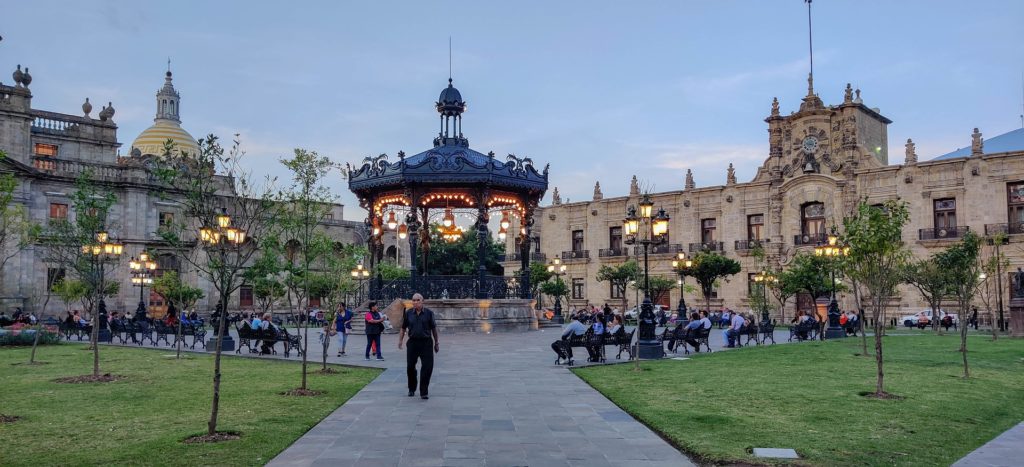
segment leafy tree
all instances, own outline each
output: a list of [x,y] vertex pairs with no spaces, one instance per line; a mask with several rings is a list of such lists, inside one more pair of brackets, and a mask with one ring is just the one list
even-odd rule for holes
[[[1003,288],[1002,281],[1003,273],[1009,271],[1010,263],[1005,254],[1001,252],[998,246],[1006,244],[1008,239],[1007,234],[999,233],[988,238],[987,247],[983,247],[982,271],[986,274],[978,291],[978,297],[983,304],[993,324],[991,328],[993,342],[998,339],[999,325],[994,312],[998,307]],[[965,325],[967,322],[965,317],[961,316],[961,325]],[[966,310],[961,313],[966,314]]]
[[942,299],[951,293],[949,272],[939,264],[937,255],[933,255],[928,258],[910,261],[903,270],[904,281],[916,288],[932,310],[932,328],[937,333],[941,333],[939,314]]
[[881,210],[861,201],[854,216],[844,219],[845,234],[843,239],[850,249],[842,264],[845,273],[865,287],[870,293],[872,315],[874,319],[874,333],[877,373],[875,397],[885,397],[882,342],[882,314],[887,300],[896,293],[896,287],[903,279],[902,272],[911,257],[902,240],[902,229],[909,219],[909,212],[905,202],[887,201]]
[[547,266],[541,262],[531,262],[529,266],[531,296],[537,299],[537,307],[540,308],[541,304],[540,288],[542,284],[549,280],[552,276],[551,272],[547,271]]
[[378,263],[376,273],[378,275],[385,281],[390,281],[404,279],[408,279],[410,276],[410,271],[407,269],[398,265],[395,261],[388,259]]
[[[330,212],[331,205],[337,198],[325,184],[327,175],[337,166],[327,157],[302,149],[295,149],[293,157],[279,160],[291,172],[292,182],[288,188],[278,194],[277,199],[281,208],[278,217],[279,234],[285,245],[285,270],[288,275],[285,284],[289,290],[289,304],[293,294],[296,298],[292,310],[293,314],[298,310],[304,312],[308,307],[311,289],[311,270],[318,258],[332,254],[333,242],[323,231],[321,225]],[[302,328],[303,338],[302,366],[300,391],[307,391],[307,356],[309,319],[296,320]]]
[[[95,245],[97,232],[106,231],[106,215],[116,201],[114,194],[101,188],[93,182],[91,172],[85,171],[75,181],[76,190],[71,196],[72,205],[75,215],[73,219],[52,219],[40,236],[39,243],[42,247],[44,263],[63,265],[70,278],[85,284],[85,293],[80,299],[86,311],[94,321],[90,340],[93,351],[93,378],[100,377],[98,340],[99,332],[98,308],[105,298],[117,293],[117,283],[108,281],[106,277],[106,269],[108,265],[82,250],[83,245]],[[106,261],[116,263],[117,257]]]
[[596,280],[600,282],[608,282],[610,286],[617,290],[622,298],[622,309],[625,310],[627,304],[626,295],[626,288],[629,283],[636,280],[640,273],[640,270],[637,262],[631,259],[617,266],[603,265],[598,269]]
[[790,270],[782,270],[772,273],[778,279],[768,284],[769,289],[778,302],[780,309],[780,320],[785,323],[785,310],[786,304],[789,298],[795,296],[801,289],[798,282]]
[[[457,241],[449,243],[441,236],[439,224],[433,223],[430,227],[430,242],[427,269],[427,275],[477,275],[477,252],[478,244],[477,235],[475,229],[469,229]],[[504,244],[495,242],[491,236],[487,234],[486,239],[484,266],[488,274],[495,275],[504,275],[504,270],[499,260],[504,251]]]
[[[165,184],[165,196],[172,196],[181,204],[184,217],[180,222],[173,222],[158,231],[161,238],[177,251],[208,280],[217,294],[217,307],[222,313],[217,325],[214,358],[213,393],[210,418],[207,425],[207,436],[215,436],[218,419],[220,396],[222,343],[225,327],[229,298],[243,283],[242,274],[251,262],[261,243],[272,232],[275,222],[276,211],[272,196],[274,179],[267,179],[263,185],[255,185],[239,163],[244,154],[237,138],[233,143],[231,150],[226,154],[215,135],[198,140],[200,151],[196,154],[175,150],[173,142],[168,141],[153,173]],[[199,240],[197,233],[200,227],[214,227],[218,225],[216,220],[226,210],[230,211],[232,227],[246,233],[246,241],[237,245],[209,244]]]
[[711,309],[710,300],[716,283],[720,278],[728,281],[728,277],[739,273],[741,269],[740,263],[715,252],[709,252],[705,251],[697,254],[693,259],[693,263],[689,275],[695,278],[700,287],[703,296],[709,313]]
[[86,286],[82,281],[66,278],[53,284],[52,289],[53,293],[65,303],[66,310],[70,315],[70,309],[73,302],[81,300],[83,296],[87,293]]
[[[182,281],[177,271],[165,271],[161,276],[156,278],[153,282],[153,290],[178,309],[183,314],[188,309],[194,306],[196,302],[204,297],[204,292],[197,287],[193,287]],[[179,316],[176,332],[176,342],[177,346],[176,357],[180,359],[181,347],[183,340],[181,336],[182,330],[182,321]]]
[[831,291],[830,260],[824,257],[806,253],[799,253],[794,257],[792,265],[788,270],[788,278],[798,290],[806,292],[815,300],[821,297],[829,295]]
[[[958,301],[961,318],[965,315],[981,283],[980,275],[982,270],[982,264],[978,261],[981,244],[980,238],[973,232],[968,231],[960,241],[936,255],[938,264],[948,271],[950,292]],[[960,327],[961,345],[960,349],[963,364],[964,378],[970,377],[968,361],[967,332],[969,327],[962,321]]]
[[541,293],[552,297],[557,301],[562,297],[567,296],[569,291],[565,282],[559,277],[555,276],[554,280],[550,280],[542,284],[540,288]]
[[668,278],[660,276],[650,276],[648,282],[649,291],[652,301],[656,303],[660,301],[664,295],[677,287],[677,281],[672,278]]
[[[36,240],[42,232],[42,227],[32,221],[24,205],[15,201],[15,192],[19,184],[13,173],[2,173],[0,177],[0,271],[4,271],[7,263],[10,259]],[[4,291],[3,279],[4,275],[0,273],[0,291]],[[6,158],[6,154],[0,149],[0,161]]]

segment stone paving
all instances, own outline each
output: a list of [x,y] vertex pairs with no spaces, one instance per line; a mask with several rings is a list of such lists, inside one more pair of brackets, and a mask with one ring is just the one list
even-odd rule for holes
[[[694,465],[681,453],[563,367],[556,366],[549,344],[558,337],[557,329],[519,333],[463,334],[442,335],[428,400],[407,397],[404,351],[397,350],[397,335],[383,336],[384,362],[366,362],[361,354],[366,342],[362,335],[349,342],[349,357],[335,358],[336,348],[331,347],[329,361],[385,367],[385,372],[268,464],[276,466],[307,465],[355,466],[676,466]],[[577,349],[576,357],[585,360],[585,350]]]
[[953,464],[954,467],[1002,467],[1019,466],[1024,464],[1024,430],[1024,422],[1022,422],[970,453]]

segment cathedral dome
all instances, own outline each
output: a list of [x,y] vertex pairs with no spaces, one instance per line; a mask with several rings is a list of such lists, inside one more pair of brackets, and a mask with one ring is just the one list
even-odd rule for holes
[[194,155],[199,153],[199,146],[196,139],[181,127],[179,123],[166,119],[157,119],[155,123],[140,134],[132,144],[132,149],[137,149],[143,154],[163,155],[165,142],[170,139],[175,145],[175,149],[179,154],[183,152]]
[[164,85],[157,93],[157,110],[153,125],[142,132],[133,142],[131,152],[132,156],[149,154],[161,156],[164,152],[164,145],[169,140],[173,142],[175,146],[174,151],[179,154],[184,153],[195,155],[199,153],[199,146],[196,139],[180,126],[180,95],[173,87],[171,70],[166,71]]

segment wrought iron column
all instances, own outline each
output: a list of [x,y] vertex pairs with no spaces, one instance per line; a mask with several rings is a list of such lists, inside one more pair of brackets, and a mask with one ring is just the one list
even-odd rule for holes
[[485,254],[487,245],[487,241],[488,225],[487,227],[488,218],[484,196],[481,196],[481,201],[478,205],[478,215],[476,223],[477,237],[477,260],[478,264],[477,271],[477,289],[476,298],[480,299],[487,298],[487,291],[485,287],[486,268],[485,261]]
[[530,264],[531,242],[532,211],[528,210],[524,214],[522,225],[523,232],[521,246],[521,278],[520,282],[521,286],[519,297],[523,299],[530,299]]
[[414,294],[417,290],[417,246],[420,227],[420,223],[416,215],[415,208],[406,216],[406,222],[408,226],[408,231],[410,246],[410,286]]

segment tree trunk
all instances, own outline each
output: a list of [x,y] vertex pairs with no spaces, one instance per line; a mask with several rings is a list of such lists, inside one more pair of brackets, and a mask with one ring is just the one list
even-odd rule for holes
[[181,338],[182,330],[182,324],[181,315],[184,311],[179,312],[177,327],[176,338],[177,348],[176,355],[176,359],[180,359],[181,352],[182,336]]
[[[963,377],[968,379],[970,376],[969,371],[967,342],[968,326],[962,325],[965,323],[960,323],[960,330],[961,350],[964,374]],[[966,309],[962,304],[961,309]]]
[[98,313],[93,315],[95,316],[91,338],[93,349],[93,376],[98,377],[100,373],[99,362],[99,348],[98,344],[100,323]]
[[221,306],[221,315],[218,320],[218,327],[215,347],[214,364],[213,397],[211,407],[211,415],[208,424],[208,430],[207,434],[211,436],[215,434],[219,409],[220,386],[221,380],[221,367],[222,341],[225,330],[225,324],[227,320],[227,297],[225,293],[221,292],[220,302]]
[[43,323],[42,325],[41,320],[36,327],[36,332],[34,338],[30,356],[30,365],[35,364],[35,357],[38,344],[40,339],[40,335],[44,328]]
[[322,371],[327,372],[327,356],[329,348],[330,343],[330,339],[329,328],[325,328],[324,334],[322,358]]
[[[992,324],[991,328],[992,334],[992,340],[994,341],[998,340],[998,329],[995,325],[996,321],[996,316],[995,312],[991,311],[989,313],[991,322]],[[962,319],[960,324],[963,325]]]
[[881,331],[882,325],[882,320],[878,318],[884,313],[881,303],[878,299],[873,299],[875,311],[873,314],[875,315],[875,354],[877,370],[876,391],[875,395],[880,397],[885,394],[884,389],[883,352],[882,349],[882,335]]

